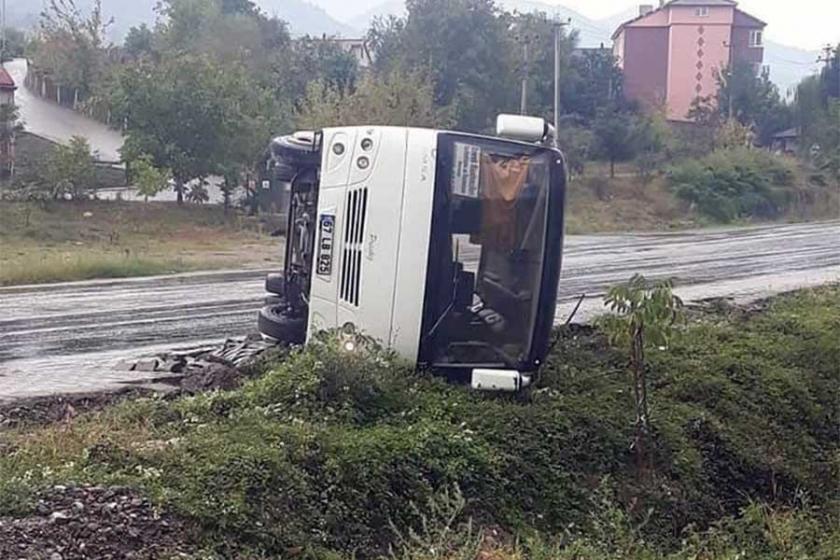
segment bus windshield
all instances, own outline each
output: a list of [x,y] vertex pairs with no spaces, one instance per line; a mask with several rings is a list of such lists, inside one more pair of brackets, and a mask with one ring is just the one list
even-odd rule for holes
[[530,352],[537,318],[545,249],[551,175],[551,152],[535,146],[469,137],[450,137],[440,145],[435,210],[428,290],[424,345],[427,361],[437,367],[479,366],[516,368],[527,359]]

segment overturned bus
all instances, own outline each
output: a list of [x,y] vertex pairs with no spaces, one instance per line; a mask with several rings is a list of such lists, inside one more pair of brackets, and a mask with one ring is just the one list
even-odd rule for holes
[[337,329],[350,352],[354,349],[353,337],[362,334],[379,340],[406,358],[454,379],[467,380],[477,389],[514,390],[527,386],[547,355],[554,319],[563,242],[566,172],[562,155],[552,144],[553,129],[538,118],[501,115],[496,138],[438,130],[369,126],[333,128],[276,138],[270,147],[276,176],[291,185],[284,271],[267,277],[266,288],[272,294],[259,314],[259,330],[265,338],[301,345],[319,331]]

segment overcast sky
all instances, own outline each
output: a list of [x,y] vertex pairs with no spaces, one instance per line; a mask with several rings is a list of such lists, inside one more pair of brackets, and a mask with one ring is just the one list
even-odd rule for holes
[[[840,0],[739,0],[739,8],[768,23],[766,33],[768,38],[781,43],[809,49],[818,49],[829,43],[840,43]],[[594,19],[608,17],[631,8],[636,8],[640,4],[657,4],[659,0],[543,0],[548,3],[564,5]]]

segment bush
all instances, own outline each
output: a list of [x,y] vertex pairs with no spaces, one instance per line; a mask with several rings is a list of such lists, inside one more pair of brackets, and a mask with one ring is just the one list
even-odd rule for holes
[[558,142],[564,154],[566,163],[570,177],[582,176],[585,171],[585,165],[591,154],[594,141],[592,132],[580,126],[568,125],[570,126],[562,126],[558,134]]
[[749,218],[772,218],[780,216],[794,199],[793,192],[796,176],[793,166],[782,157],[765,152],[741,148],[729,150],[718,150],[699,160],[688,160],[669,170],[669,184],[676,195],[694,206],[702,214],[720,222],[730,222],[736,219]]

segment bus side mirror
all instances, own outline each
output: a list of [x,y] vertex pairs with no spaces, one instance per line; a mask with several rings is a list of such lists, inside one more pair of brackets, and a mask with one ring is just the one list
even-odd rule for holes
[[525,142],[541,142],[551,135],[552,128],[542,118],[507,114],[500,114],[497,118],[497,125],[496,130],[497,136]]

